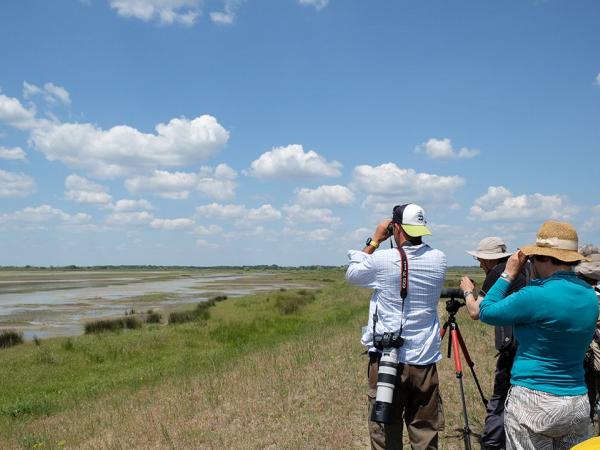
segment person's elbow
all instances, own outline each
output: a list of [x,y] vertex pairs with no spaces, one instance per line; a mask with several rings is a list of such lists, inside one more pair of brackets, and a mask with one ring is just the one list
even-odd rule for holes
[[467,309],[468,313],[470,318],[473,320],[479,320],[480,314],[479,315],[479,310],[477,307],[477,310],[472,310],[468,308]]

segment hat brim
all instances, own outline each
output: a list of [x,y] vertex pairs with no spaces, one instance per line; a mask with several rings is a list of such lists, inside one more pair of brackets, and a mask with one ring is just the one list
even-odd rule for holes
[[553,257],[561,261],[566,262],[588,261],[588,259],[576,251],[572,250],[559,249],[548,247],[543,247],[535,245],[528,245],[520,248],[521,252],[528,256],[536,255]]
[[428,228],[426,226],[422,225],[415,225],[401,224],[402,227],[406,233],[407,234],[412,237],[418,237],[432,234]]
[[492,253],[483,252],[471,251],[467,251],[467,253],[476,258],[484,259],[487,260],[491,260],[500,259],[511,256],[514,252]]

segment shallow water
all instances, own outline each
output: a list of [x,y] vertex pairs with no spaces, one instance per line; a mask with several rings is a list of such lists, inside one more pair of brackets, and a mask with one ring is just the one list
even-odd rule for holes
[[[133,309],[142,313],[150,309],[164,313],[183,305],[198,303],[216,295],[239,296],[262,290],[272,290],[282,288],[306,287],[290,281],[285,281],[268,273],[238,273],[184,274],[173,274],[174,279],[155,281],[143,281],[148,274],[141,272],[139,278],[131,275],[88,279],[84,272],[79,279],[72,276],[60,278],[61,274],[54,280],[49,280],[45,274],[43,281],[34,279],[3,280],[10,284],[10,289],[4,289],[0,283],[0,329],[12,329],[23,333],[25,339],[78,335],[83,333],[84,323],[89,320],[122,316]],[[40,290],[25,292],[24,285],[29,289],[39,281]],[[162,279],[170,274],[160,273]],[[56,283],[49,288],[46,283]],[[63,286],[56,285],[64,282]]]

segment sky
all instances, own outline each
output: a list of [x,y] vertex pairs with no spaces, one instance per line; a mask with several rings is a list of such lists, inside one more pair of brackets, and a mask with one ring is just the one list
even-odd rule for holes
[[476,265],[468,254],[484,236],[499,236],[513,249],[534,242],[536,231],[546,219],[568,221],[577,228],[580,244],[600,244],[600,84],[600,3],[594,0],[445,1],[441,0],[3,0],[0,4],[0,265],[38,266],[126,264],[171,265],[344,265],[348,249],[361,249],[378,222],[390,217],[394,205],[413,202],[422,206],[432,234],[424,241],[446,253],[450,265]]

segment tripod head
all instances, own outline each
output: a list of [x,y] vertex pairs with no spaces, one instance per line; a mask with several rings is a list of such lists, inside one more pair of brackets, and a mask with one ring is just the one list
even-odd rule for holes
[[443,288],[439,297],[444,298],[449,298],[446,302],[446,310],[452,317],[458,312],[459,308],[467,304],[456,299],[458,298],[462,299],[464,297],[464,293],[462,289],[458,288]]

